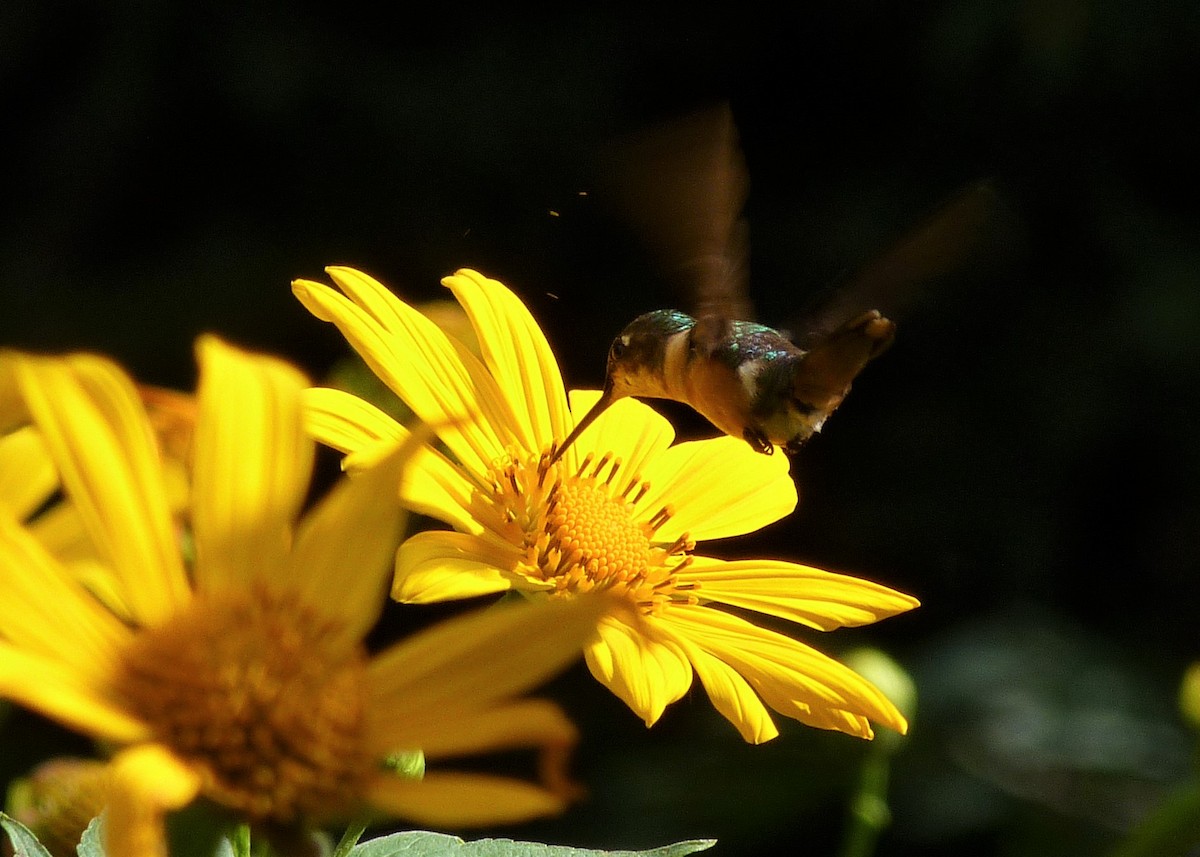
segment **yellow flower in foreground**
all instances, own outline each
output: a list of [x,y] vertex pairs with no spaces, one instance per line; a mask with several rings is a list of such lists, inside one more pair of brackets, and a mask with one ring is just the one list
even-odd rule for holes
[[[181,556],[160,454],[150,422],[129,378],[109,360],[85,354],[58,358],[11,355],[20,392],[110,577],[121,611],[94,597],[9,509],[0,506],[0,585],[6,610],[0,632],[0,694],[116,747],[108,805],[108,853],[132,857],[162,854],[162,814],[202,795],[252,823],[287,829],[368,811],[442,826],[517,820],[557,811],[564,805],[562,760],[576,733],[557,707],[518,695],[566,663],[595,632],[601,600],[492,610],[442,624],[371,657],[361,643],[383,606],[390,564],[405,516],[397,505],[377,502],[399,480],[409,450],[394,451],[374,468],[340,485],[302,518],[314,450],[300,418],[304,377],[281,361],[251,356],[207,337],[198,346],[201,375],[195,436],[192,512],[195,564],[187,568]],[[542,748],[547,786],[482,775],[431,772],[423,781],[398,778],[381,765],[391,752],[420,749],[433,760],[510,747]]]
[[[553,466],[549,452],[596,400],[598,392],[574,392],[569,407],[558,366],[542,332],[518,298],[497,282],[465,269],[444,281],[466,310],[480,345],[482,360],[371,278],[350,268],[329,268],[328,272],[343,294],[313,281],[296,281],[293,291],[314,316],[335,323],[370,367],[424,422],[436,425],[450,457],[428,448],[415,456],[399,490],[405,505],[451,524],[458,532],[424,532],[409,539],[399,550],[392,596],[406,603],[429,602],[516,590],[532,598],[568,598],[595,588],[617,592],[635,607],[634,618],[607,615],[600,623],[600,638],[584,651],[592,673],[650,725],[699,678],[716,707],[749,741],[762,742],[778,734],[766,706],[807,724],[871,738],[870,719],[903,733],[906,720],[876,688],[847,667],[786,636],[757,626],[718,606],[757,611],[823,630],[871,622],[913,608],[917,600],[874,583],[797,564],[759,560],[728,562],[693,554],[695,541],[750,533],[793,510],[797,496],[784,457],[755,454],[742,440],[724,437],[675,445],[672,427],[649,407],[632,399],[619,400]],[[408,434],[375,407],[341,390],[313,389],[308,398],[310,428],[320,440],[349,454],[349,468],[368,464]]]

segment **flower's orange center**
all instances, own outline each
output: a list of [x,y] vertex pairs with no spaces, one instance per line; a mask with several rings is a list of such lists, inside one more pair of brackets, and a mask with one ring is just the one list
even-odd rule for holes
[[162,626],[141,632],[124,656],[117,684],[128,705],[152,727],[156,738],[201,772],[204,795],[254,821],[283,823],[343,816],[355,811],[374,760],[367,757],[364,745],[366,655],[356,643],[347,643],[339,626],[292,598],[253,587],[197,597],[189,607]]
[[524,561],[517,571],[540,588],[562,596],[602,588],[625,593],[631,602],[647,612],[657,612],[666,602],[695,600],[676,580],[676,573],[689,562],[694,543],[685,535],[668,546],[654,541],[654,535],[673,514],[667,505],[650,514],[638,506],[650,487],[636,475],[623,474],[621,461],[608,453],[598,460],[590,453],[577,471],[565,471],[563,463],[549,464],[549,452],[531,459],[510,461],[494,468],[490,475],[490,491],[476,496],[477,513],[488,527],[524,552]]

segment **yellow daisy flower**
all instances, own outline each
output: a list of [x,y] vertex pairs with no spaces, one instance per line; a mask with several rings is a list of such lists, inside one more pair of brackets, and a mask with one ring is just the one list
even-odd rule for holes
[[[723,608],[755,611],[823,630],[865,624],[916,607],[916,599],[871,582],[792,563],[758,560],[727,562],[694,554],[695,541],[749,533],[790,513],[797,500],[786,457],[756,454],[742,441],[727,437],[675,444],[671,425],[642,402],[623,398],[606,411],[554,465],[549,453],[597,399],[599,392],[565,392],[556,360],[540,328],[518,298],[501,284],[465,269],[443,281],[470,316],[480,348],[480,358],[370,277],[351,268],[326,269],[341,291],[304,279],[292,284],[296,296],[317,318],[334,323],[371,368],[424,422],[445,427],[437,433],[448,454],[427,447],[414,457],[399,491],[405,506],[449,523],[457,532],[420,532],[398,551],[392,597],[409,604],[439,601],[516,590],[532,598],[568,598],[598,588],[621,594],[638,617],[606,616],[585,655],[592,673],[650,725],[699,678],[717,709],[733,723],[747,741],[762,742],[779,734],[767,707],[807,724],[870,738],[872,720],[903,733],[904,717],[874,686],[846,667],[788,636],[760,627]],[[345,392],[319,388],[308,391],[309,428],[318,439],[348,454],[346,468],[366,465],[408,434],[381,410]]]
[[[561,762],[577,735],[558,707],[519,694],[566,663],[595,632],[602,600],[491,610],[444,623],[371,657],[361,643],[382,608],[390,563],[405,517],[398,505],[377,502],[400,478],[409,450],[393,451],[374,468],[342,484],[302,517],[314,451],[301,423],[303,376],[286,364],[205,338],[197,345],[201,374],[195,435],[191,516],[196,562],[184,565],[154,430],[131,381],[115,364],[96,356],[39,357],[9,354],[20,393],[111,579],[122,612],[91,594],[10,509],[0,506],[0,591],[4,592],[5,620],[0,629],[0,695],[119,748],[113,760],[108,812],[109,853],[134,856],[163,854],[162,814],[202,795],[253,824],[284,830],[367,812],[404,817],[424,824],[459,825],[524,819],[560,810],[567,796]],[[397,777],[380,764],[391,752],[420,749],[432,760],[513,747],[541,748],[547,784],[436,770],[420,781]]]

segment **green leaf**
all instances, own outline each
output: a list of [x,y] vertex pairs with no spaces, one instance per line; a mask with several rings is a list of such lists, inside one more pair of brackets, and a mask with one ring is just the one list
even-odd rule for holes
[[0,811],[0,826],[6,833],[12,845],[15,857],[50,857],[49,853],[38,841],[32,832],[22,824],[4,813]]
[[105,852],[103,846],[103,826],[102,818],[98,816],[91,821],[86,828],[76,849],[78,857],[105,857]]
[[422,831],[408,831],[382,837],[359,844],[350,852],[352,857],[681,857],[711,848],[717,840],[692,840],[643,851],[609,851],[549,845],[533,842],[518,842],[507,839],[486,839],[468,842],[454,836]]

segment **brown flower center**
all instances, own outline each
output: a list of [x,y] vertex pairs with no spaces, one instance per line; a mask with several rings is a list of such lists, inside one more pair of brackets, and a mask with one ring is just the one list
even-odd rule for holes
[[525,561],[518,570],[528,578],[553,584],[552,592],[563,596],[600,587],[625,593],[634,604],[647,612],[657,612],[666,602],[695,600],[676,580],[676,573],[689,563],[694,543],[685,535],[669,546],[654,542],[654,534],[672,515],[669,505],[648,516],[636,506],[651,487],[638,476],[622,473],[622,462],[608,453],[597,460],[591,453],[573,473],[561,463],[549,464],[549,451],[535,458],[511,460],[495,467],[489,474],[490,490],[476,495],[476,513],[485,525],[525,552]]
[[125,656],[117,685],[134,711],[153,727],[157,738],[202,772],[204,795],[254,821],[287,823],[348,815],[357,808],[363,778],[374,765],[363,749],[366,656],[357,644],[347,644],[337,624],[290,597],[256,587],[197,597],[191,606],[159,628],[142,632]]

